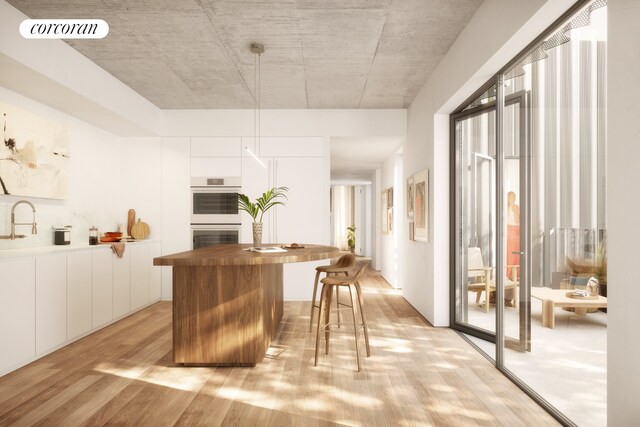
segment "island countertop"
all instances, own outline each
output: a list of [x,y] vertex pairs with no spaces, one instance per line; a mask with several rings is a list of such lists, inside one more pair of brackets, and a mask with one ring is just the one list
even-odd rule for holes
[[[336,247],[308,244],[304,244],[304,248],[292,249],[286,247],[286,252],[265,253],[245,250],[253,246],[250,244],[222,244],[211,247],[201,248],[189,251],[159,257],[154,259],[154,265],[165,266],[181,266],[186,267],[209,266],[235,266],[276,264],[315,261],[339,256],[339,251]],[[281,247],[282,244],[268,244],[267,246]]]

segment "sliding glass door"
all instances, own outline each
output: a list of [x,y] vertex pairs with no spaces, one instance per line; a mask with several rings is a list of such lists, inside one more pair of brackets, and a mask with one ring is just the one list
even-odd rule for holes
[[606,425],[607,246],[606,231],[606,0],[591,0],[578,3],[463,105],[451,117],[451,191],[453,219],[451,234],[451,325],[469,336],[495,360],[496,367],[520,386],[564,424]]

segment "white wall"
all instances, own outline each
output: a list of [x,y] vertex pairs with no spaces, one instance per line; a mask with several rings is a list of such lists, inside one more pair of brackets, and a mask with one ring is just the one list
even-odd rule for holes
[[[377,230],[377,238],[380,243],[380,250],[378,253],[378,263],[382,275],[389,284],[396,288],[402,288],[402,274],[405,269],[404,257],[402,251],[402,241],[405,233],[404,218],[406,216],[405,205],[405,195],[404,186],[402,182],[403,172],[403,154],[395,153],[384,161],[381,170],[381,179],[380,188],[375,196],[381,201],[381,192],[389,188],[393,187],[393,212],[392,231],[386,234],[382,233],[381,225]],[[382,207],[380,204],[379,213],[382,221]]]
[[556,0],[552,1],[534,0],[525,2],[486,0],[457,39],[411,105],[408,112],[407,139],[403,147],[404,165],[404,179],[423,169],[430,169],[429,195],[429,215],[430,243],[408,241],[408,234],[402,240],[406,263],[412,267],[404,270],[403,287],[405,298],[436,326],[449,326],[449,316],[449,114],[566,10],[571,6],[573,0]]
[[[159,176],[160,147],[158,138],[120,138],[106,131],[55,110],[0,86],[0,100],[50,120],[66,124],[70,131],[69,196],[67,200],[28,198],[37,207],[36,220],[38,224],[38,235],[31,235],[29,227],[17,227],[17,233],[28,235],[24,239],[0,240],[0,249],[44,246],[53,244],[52,226],[63,225],[72,225],[71,244],[88,244],[88,230],[93,224],[101,231],[114,231],[118,224],[126,224],[128,207],[139,210],[145,221],[149,223],[153,238],[160,238],[160,193]],[[0,235],[10,234],[10,211],[13,204],[24,197],[2,195],[0,199]],[[17,211],[17,222],[31,221],[31,209],[22,205]]]
[[608,0],[608,89],[607,110],[608,122],[607,145],[607,176],[608,279],[608,376],[608,426],[624,426],[637,425],[640,418],[640,406],[637,401],[640,393],[640,340],[638,329],[640,318],[636,295],[637,291],[634,268],[638,261],[637,243],[640,239],[637,214],[640,210],[640,200],[631,187],[640,180],[640,120],[640,51],[637,44],[640,39],[640,3],[636,0]]

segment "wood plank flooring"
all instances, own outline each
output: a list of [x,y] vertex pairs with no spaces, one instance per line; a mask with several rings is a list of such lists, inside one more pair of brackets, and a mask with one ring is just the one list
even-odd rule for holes
[[[466,426],[480,425],[533,426],[558,425],[552,418],[450,329],[429,327],[408,303],[379,276],[370,274],[362,283],[371,340],[371,357],[366,358],[362,344],[362,372],[356,372],[353,333],[332,333],[330,356],[320,355],[318,367],[313,366],[315,334],[308,332],[309,302],[287,302],[281,328],[264,361],[253,368],[177,368],[171,361],[171,303],[162,302],[152,306],[6,376],[0,378],[0,425],[30,426],[120,425],[153,426],[175,425],[240,426]],[[350,324],[350,309],[344,309],[344,332]]]

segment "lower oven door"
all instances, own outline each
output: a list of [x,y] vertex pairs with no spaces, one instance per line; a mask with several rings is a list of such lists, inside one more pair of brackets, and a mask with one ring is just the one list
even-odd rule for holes
[[192,249],[214,246],[220,244],[237,244],[240,240],[240,224],[191,224]]

